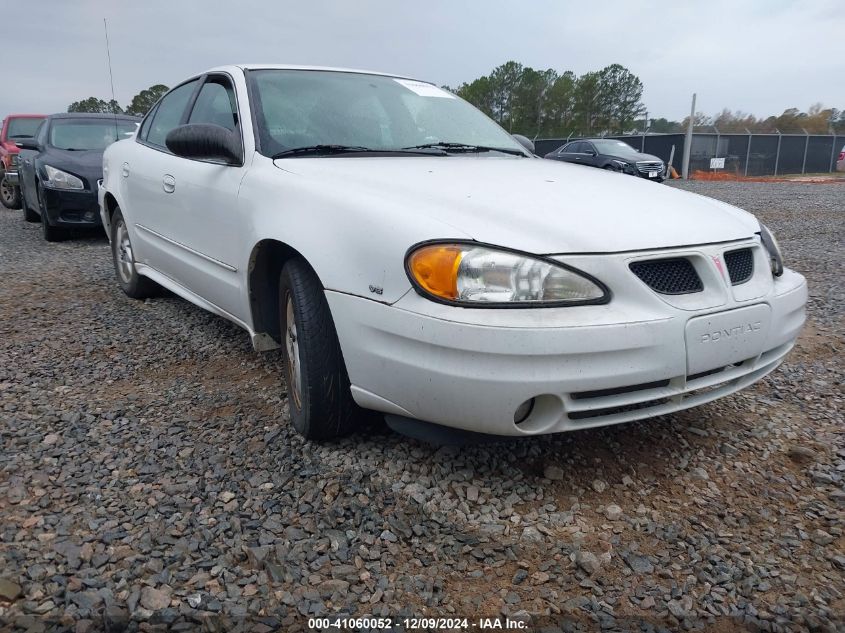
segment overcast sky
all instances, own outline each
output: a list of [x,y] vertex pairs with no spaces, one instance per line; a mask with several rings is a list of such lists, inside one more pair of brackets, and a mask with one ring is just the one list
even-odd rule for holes
[[297,2],[285,0],[142,0],[134,2],[95,0],[40,0],[33,2],[5,2],[0,17],[4,43],[4,80],[0,98],[0,113],[64,111],[71,102],[91,96],[110,97],[102,18],[108,20],[117,101],[125,106],[135,93],[157,82],[172,85],[207,68],[227,63],[260,62],[342,66],[387,71],[454,86],[487,73],[496,66],[511,59],[533,67],[585,73],[618,62],[640,77],[644,85],[643,100],[651,115],[679,120],[688,114],[691,93],[698,92],[698,110],[712,115],[725,107],[764,116],[795,106],[805,111],[815,101],[845,110],[845,0],[730,0],[641,2],[538,0],[316,0]]

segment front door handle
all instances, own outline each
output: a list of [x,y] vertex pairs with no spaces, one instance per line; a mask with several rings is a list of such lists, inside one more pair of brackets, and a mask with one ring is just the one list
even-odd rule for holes
[[176,184],[175,178],[171,175],[165,174],[162,180],[162,184],[163,190],[167,193],[174,193]]
[[129,176],[130,172],[129,167],[129,163],[125,161],[122,165],[122,169],[121,172],[123,177],[126,178]]

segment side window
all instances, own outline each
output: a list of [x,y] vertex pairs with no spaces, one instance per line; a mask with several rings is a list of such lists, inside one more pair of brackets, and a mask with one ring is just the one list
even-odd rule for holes
[[597,153],[596,148],[591,144],[593,143],[586,142],[582,142],[581,144],[582,146],[580,151],[583,153],[587,153],[591,152],[596,155],[597,155]]
[[146,116],[141,125],[138,133],[137,138],[146,141],[147,136],[152,120],[154,117],[156,112],[156,108],[152,108],[154,109]]
[[581,150],[582,142],[573,142],[566,146],[565,151],[567,153],[579,153]]
[[182,117],[197,84],[198,80],[194,80],[176,88],[163,98],[154,114],[145,140],[150,144],[166,148],[165,141],[167,134],[181,123]]
[[227,78],[223,77],[211,77],[202,87],[198,95],[187,123],[201,123],[218,125],[234,132],[237,125],[237,111],[234,90]]
[[40,146],[45,146],[47,138],[47,133],[48,123],[44,119],[37,129],[35,133],[35,137],[36,143]]

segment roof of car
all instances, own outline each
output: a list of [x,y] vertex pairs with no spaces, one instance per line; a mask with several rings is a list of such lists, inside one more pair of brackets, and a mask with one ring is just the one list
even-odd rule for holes
[[68,112],[66,113],[58,113],[49,115],[49,119],[67,119],[71,118],[76,119],[112,119],[116,118],[122,120],[137,121],[141,118],[131,115],[121,114],[99,113]]
[[16,118],[44,118],[48,115],[40,114],[35,114],[27,113],[25,114],[21,113],[16,114],[10,114],[5,117],[9,119]]
[[377,75],[405,79],[415,79],[415,78],[392,73],[369,70],[340,67],[300,65],[280,64],[271,64],[247,63],[245,64],[235,64],[227,66],[221,66],[210,69],[205,72],[224,71],[231,71],[232,69],[251,70],[269,69],[290,70],[327,71]]

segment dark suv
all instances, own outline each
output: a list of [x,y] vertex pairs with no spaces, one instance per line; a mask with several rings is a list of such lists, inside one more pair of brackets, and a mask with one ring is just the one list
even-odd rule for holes
[[623,141],[598,138],[600,139],[584,139],[570,142],[554,151],[546,154],[544,158],[586,165],[637,176],[661,182],[665,179],[665,165],[659,157],[639,152]]

